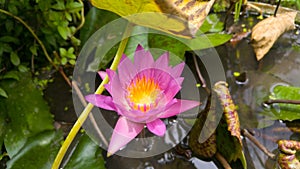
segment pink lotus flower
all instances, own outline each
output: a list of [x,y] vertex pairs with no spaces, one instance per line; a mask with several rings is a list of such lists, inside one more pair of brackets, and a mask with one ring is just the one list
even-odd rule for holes
[[182,100],[174,98],[180,89],[183,81],[183,77],[180,77],[184,67],[184,63],[179,64],[173,68],[169,66],[169,54],[166,53],[159,57],[155,62],[150,52],[145,50],[139,45],[136,50],[134,57],[134,63],[124,54],[121,62],[118,67],[118,73],[109,69],[104,73],[99,73],[102,78],[107,74],[110,82],[104,86],[111,95],[111,96],[93,94],[86,96],[86,100],[96,106],[104,109],[116,111],[120,116],[114,129],[108,149],[108,156],[113,154],[132,140],[141,132],[145,125],[153,133],[158,136],[163,136],[166,131],[166,126],[160,118],[167,118],[178,114],[199,105],[200,103],[196,101]]

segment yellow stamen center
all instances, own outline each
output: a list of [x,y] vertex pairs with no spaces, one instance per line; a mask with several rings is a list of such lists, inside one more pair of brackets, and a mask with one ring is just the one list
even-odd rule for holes
[[132,108],[136,110],[139,110],[145,112],[149,111],[151,108],[156,106],[156,101],[161,91],[159,85],[151,78],[147,78],[143,76],[141,77],[137,77],[127,88],[128,93],[127,97],[132,104]]

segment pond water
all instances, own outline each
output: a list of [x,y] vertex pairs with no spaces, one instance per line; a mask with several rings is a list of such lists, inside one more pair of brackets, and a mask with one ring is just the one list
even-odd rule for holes
[[[261,103],[267,99],[274,86],[280,84],[287,84],[295,86],[300,86],[300,41],[299,30],[293,30],[282,35],[265,57],[259,62],[256,61],[255,55],[250,43],[249,37],[242,40],[235,45],[229,42],[216,48],[224,67],[229,87],[233,100],[237,106],[241,124],[241,128],[250,129],[254,132],[254,136],[267,148],[271,151],[277,152],[277,146],[276,141],[279,139],[285,139],[300,140],[299,134],[288,127],[300,124],[299,122],[286,122],[275,120],[273,114],[260,114],[264,110]],[[213,158],[212,161],[204,161],[193,155],[188,159],[185,154],[189,152],[180,152],[176,147],[166,152],[149,158],[130,158],[114,155],[109,158],[105,158],[106,164],[106,168],[111,169],[121,168],[126,169],[184,169],[202,168],[207,169],[222,168]],[[249,169],[274,168],[275,161],[271,160],[264,154],[251,142],[247,139],[243,139],[244,149],[245,155],[247,159]],[[234,31],[238,32],[244,29],[249,30],[254,26],[257,21],[256,16],[242,18],[234,28]],[[71,114],[71,119],[63,116],[70,114],[64,114],[60,117],[59,113],[55,116],[57,121],[61,121],[74,122],[74,114]],[[246,84],[235,78],[234,72],[245,73]],[[207,97],[203,89],[201,97],[202,105],[201,109],[204,109]],[[65,112],[70,112],[65,110],[67,108],[58,106],[53,112],[60,112],[64,109]],[[116,121],[117,116],[104,117],[110,121]],[[187,59],[187,64],[194,65],[190,55]],[[186,139],[179,144],[184,147],[188,147]],[[205,77],[205,69],[199,62],[200,67]],[[49,85],[48,96],[53,93]],[[62,102],[53,104],[54,106],[61,105]],[[103,156],[106,157],[106,152],[103,150]],[[193,72],[194,66],[190,66]],[[240,165],[234,168],[241,168]],[[59,96],[64,96],[64,93]]]

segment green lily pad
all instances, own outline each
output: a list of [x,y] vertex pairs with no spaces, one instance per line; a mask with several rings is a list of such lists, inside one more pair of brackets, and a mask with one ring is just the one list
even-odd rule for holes
[[208,33],[210,34],[206,34],[200,35],[198,36],[193,39],[183,39],[184,42],[185,40],[191,50],[198,50],[205,49],[213,47],[218,46],[225,43],[231,39],[232,35],[219,33]]
[[[290,121],[300,119],[300,105],[291,104],[277,103],[275,105],[274,103],[270,109],[270,110],[278,119],[283,120],[288,120]],[[286,86],[276,86],[273,91],[273,93],[270,97],[273,99],[290,100],[300,100],[300,87]]]
[[19,73],[17,77],[20,77],[19,81],[11,79],[2,80],[0,83],[0,86],[7,92],[8,98],[0,98],[0,121],[4,121],[4,126],[1,130],[0,134],[0,138],[4,138],[4,144],[8,154],[10,157],[14,157],[20,150],[25,144],[28,138],[41,132],[47,130],[53,129],[53,116],[49,112],[49,108],[47,104],[43,98],[42,92],[38,90],[31,80],[31,76],[30,73]]
[[76,147],[69,161],[65,167],[63,168],[68,169],[105,169],[104,162],[102,154],[102,151],[97,144],[96,144],[85,134],[80,137],[79,142],[76,146]]
[[13,168],[14,169],[35,168],[42,169],[47,169],[51,168],[52,164],[57,153],[61,145],[60,143],[63,139],[62,134],[61,132],[57,132],[53,130],[49,131],[47,131],[40,133],[35,136],[29,138],[26,142],[23,148],[13,157],[7,162],[7,168],[9,169]]
[[149,46],[152,48],[162,49],[161,51],[155,50],[157,51],[152,50],[153,55],[157,57],[168,51],[170,52],[170,63],[171,65],[175,65],[179,63],[184,59],[184,55],[187,48],[185,45],[178,40],[174,38],[171,37],[173,36],[168,36],[157,34],[150,34],[149,37]]
[[130,37],[126,46],[125,52],[124,52],[132,61],[134,58],[134,54],[138,45],[140,45],[146,50],[148,50],[148,34],[143,33],[142,35],[140,32],[144,32],[147,31],[148,28],[141,26],[134,26],[133,31],[132,29],[132,34],[136,34],[135,35]]

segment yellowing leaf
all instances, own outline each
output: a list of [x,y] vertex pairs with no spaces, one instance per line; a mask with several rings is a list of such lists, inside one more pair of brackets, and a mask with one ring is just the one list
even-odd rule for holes
[[278,14],[276,17],[272,16],[263,20],[253,27],[252,32],[251,40],[253,41],[252,45],[254,48],[254,52],[255,50],[257,60],[259,60],[263,58],[267,52],[268,52],[275,42],[280,36],[280,35],[289,30],[295,29],[294,21],[297,14],[297,12],[286,12],[288,13]]
[[214,87],[214,91],[216,92],[223,107],[223,109],[226,121],[228,126],[228,130],[231,134],[233,136],[237,137],[237,138],[242,146],[241,136],[240,138],[240,125],[238,113],[237,114],[236,108],[231,98],[231,96],[227,87],[227,83],[222,81],[218,82],[217,82]]
[[188,38],[192,38],[196,33],[198,29],[202,24],[206,17],[215,0],[153,0],[141,0],[137,1],[131,0],[122,1],[114,0],[91,0],[92,5],[98,8],[108,10],[118,14],[123,17],[136,24],[148,27],[172,34],[181,37]]

